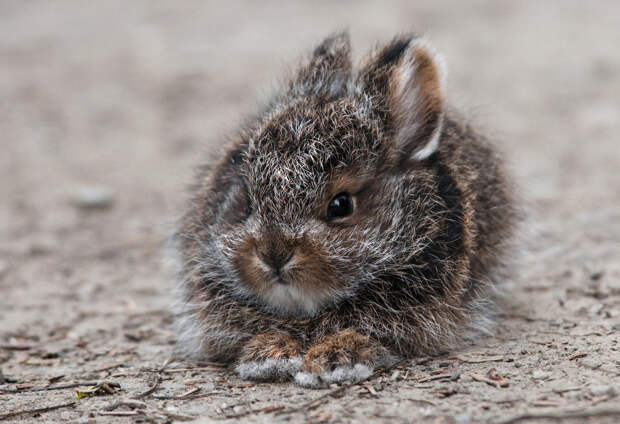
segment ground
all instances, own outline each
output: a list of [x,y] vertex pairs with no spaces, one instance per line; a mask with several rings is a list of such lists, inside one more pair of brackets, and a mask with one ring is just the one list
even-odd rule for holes
[[[584,414],[573,422],[617,422],[620,418],[620,149],[618,139],[620,116],[620,1],[418,2],[162,2],[158,1],[52,2],[5,0],[0,7],[0,421],[161,422],[172,420],[275,422],[501,422],[525,414]],[[181,209],[192,170],[267,92],[275,78],[325,35],[341,28],[350,28],[357,57],[372,44],[409,29],[427,34],[448,62],[450,102],[493,138],[508,160],[529,215],[520,233],[526,247],[510,280],[502,283],[506,296],[494,334],[442,356],[406,362],[357,385],[310,391],[290,384],[248,384],[217,364],[194,364],[175,359],[170,312],[171,271],[165,262],[164,241]],[[33,388],[103,382],[120,383],[120,389],[78,399],[74,387],[33,392]],[[29,414],[27,410],[48,407],[58,408]]]

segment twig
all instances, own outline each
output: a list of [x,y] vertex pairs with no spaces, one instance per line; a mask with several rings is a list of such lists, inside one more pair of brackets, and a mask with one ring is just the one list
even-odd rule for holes
[[204,368],[212,367],[219,368],[226,368],[231,364],[227,363],[218,362],[206,361],[201,361],[197,363],[198,366]]
[[468,358],[464,356],[460,355],[456,356],[456,358],[462,362],[471,363],[478,363],[493,362],[497,362],[501,361],[505,359],[503,356],[481,357],[477,358]]
[[145,391],[133,397],[133,399],[139,399],[148,396],[156,391],[163,380],[162,374],[167,366],[173,361],[173,358],[168,358],[157,371],[157,378],[155,382],[152,387]]
[[35,345],[23,344],[2,344],[1,346],[0,344],[0,349],[18,351],[23,351],[32,349]]
[[226,393],[222,391],[210,391],[212,392],[198,393],[187,396],[167,396],[163,395],[161,396],[153,395],[152,398],[159,400],[190,400],[203,398],[219,394]]
[[264,413],[268,413],[278,411],[283,409],[286,407],[283,405],[275,405],[271,406],[267,406],[262,409],[263,414]]
[[556,407],[560,405],[557,401],[539,400],[532,403],[532,406],[537,407]]
[[72,383],[63,385],[40,387],[30,388],[16,389],[0,388],[0,392],[11,393],[36,392],[55,390],[59,390],[79,387],[84,386],[93,386],[98,384],[98,382],[78,382],[76,383]]
[[139,399],[148,396],[156,391],[163,380],[161,374],[158,374],[155,383],[147,390],[133,397],[132,399]]
[[95,371],[100,372],[106,371],[117,368],[122,367],[124,364],[124,362],[119,362],[119,363],[104,365],[100,367],[95,369]]
[[41,413],[59,409],[74,406],[76,402],[72,401],[67,403],[57,405],[53,405],[45,407],[26,410],[14,411],[4,414],[0,415],[0,420],[4,420],[15,417],[20,415],[29,414]]
[[116,410],[119,406],[127,406],[133,409],[146,409],[147,405],[143,402],[135,400],[129,399],[123,399],[112,403],[102,408],[103,411],[112,411]]
[[564,388],[555,388],[550,391],[554,393],[560,394],[572,391],[578,391],[582,389],[581,387],[568,387]]
[[520,319],[529,322],[545,322],[549,320],[535,317],[531,317],[523,314],[500,314],[501,319],[502,318],[509,319]]
[[[98,410],[98,415],[107,416],[116,416],[123,417],[140,416],[164,418],[168,418],[179,421],[189,421],[197,419],[195,417],[167,411],[155,410],[146,410],[147,406],[145,403],[138,401],[129,399],[125,399],[111,404],[99,411]],[[125,411],[115,411],[120,406],[129,406],[133,410]]]
[[589,354],[585,352],[576,352],[567,357],[567,359],[570,361],[580,358],[585,357]]
[[431,376],[418,380],[417,383],[422,383],[439,380],[444,379],[450,379],[454,377],[454,374],[450,373],[443,373],[445,374],[434,375],[436,376]]
[[492,402],[499,404],[504,404],[508,403],[512,404],[513,403],[520,402],[524,401],[524,398],[511,398],[507,399],[493,400]]
[[593,409],[579,410],[575,410],[548,412],[526,412],[498,422],[498,424],[512,424],[518,422],[527,420],[542,419],[560,420],[609,416],[620,416],[620,409],[616,408],[591,408]]
[[163,373],[175,373],[192,371],[196,371],[213,370],[213,368],[221,368],[228,367],[228,365],[223,364],[220,364],[216,365],[212,365],[204,367],[182,368],[173,368],[164,370]]
[[342,394],[349,388],[374,379],[402,365],[406,361],[400,361],[388,367],[380,368],[368,377],[358,381],[345,384],[318,397],[313,400],[304,403],[299,406],[292,408],[282,410],[276,413],[276,415],[281,415],[293,413],[302,410],[308,410],[316,408],[323,400]]
[[432,406],[436,406],[438,405],[434,402],[428,400],[417,398],[405,398],[405,400],[409,400],[409,401],[421,403],[428,404]]
[[[182,400],[191,399],[199,396],[196,394],[202,389],[198,387],[180,395],[166,396],[153,396],[153,398],[161,400]],[[209,395],[208,394],[220,393],[222,392],[210,392],[205,394]]]
[[476,373],[471,373],[470,375],[474,380],[479,382],[483,382],[498,388],[502,387],[506,387],[509,385],[505,382],[502,383],[502,382],[491,379]]
[[185,415],[177,413],[170,412],[164,411],[160,411],[158,412],[164,415],[164,416],[173,420],[182,421],[193,421],[197,419],[197,417],[195,416]]
[[247,411],[236,414],[225,415],[227,416],[223,417],[227,419],[244,417],[256,413],[269,413],[282,410],[286,407],[283,405],[269,405],[262,408],[255,409],[251,409]]
[[131,410],[133,411],[99,411],[98,414],[104,416],[121,416],[121,417],[125,416],[129,416],[144,415],[144,411],[135,411]]

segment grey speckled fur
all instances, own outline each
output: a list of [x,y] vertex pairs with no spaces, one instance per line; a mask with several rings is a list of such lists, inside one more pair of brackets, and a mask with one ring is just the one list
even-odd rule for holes
[[[315,386],[317,381],[340,381],[362,378],[388,357],[408,357],[451,349],[473,331],[487,331],[492,322],[494,286],[502,278],[506,254],[517,215],[511,187],[505,176],[501,160],[490,143],[447,106],[445,65],[426,40],[406,34],[371,52],[355,70],[351,62],[348,34],[338,34],[325,40],[299,67],[268,106],[231,138],[227,152],[216,161],[205,164],[199,171],[187,209],[174,238],[180,258],[178,301],[175,309],[180,346],[190,356],[237,362],[237,371],[244,379],[295,379],[300,385]],[[340,192],[351,202],[351,213],[333,220],[326,211]],[[266,334],[279,334],[284,351],[277,342],[259,343],[256,338]]]
[[278,359],[268,359],[263,361],[247,362],[238,364],[235,368],[235,370],[241,378],[255,380],[276,381],[286,379],[297,374],[302,364],[302,357],[292,357],[294,358]]

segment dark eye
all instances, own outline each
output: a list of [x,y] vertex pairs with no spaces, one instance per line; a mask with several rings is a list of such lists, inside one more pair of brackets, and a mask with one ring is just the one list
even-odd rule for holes
[[327,219],[330,220],[347,217],[353,213],[353,200],[349,194],[345,192],[343,192],[336,195],[330,202],[327,209]]

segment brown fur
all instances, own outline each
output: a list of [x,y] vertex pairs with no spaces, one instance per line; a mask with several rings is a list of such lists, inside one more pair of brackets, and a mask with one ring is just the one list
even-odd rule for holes
[[268,332],[270,333],[262,333],[257,335],[248,341],[244,346],[239,359],[240,362],[245,362],[258,361],[268,359],[287,359],[301,355],[302,348],[301,343],[290,336],[282,333]]
[[[483,330],[492,311],[492,289],[501,272],[516,213],[501,161],[488,141],[446,106],[443,67],[426,43],[406,35],[371,53],[357,72],[351,67],[348,37],[342,33],[323,42],[261,115],[238,133],[222,160],[200,172],[192,199],[176,237],[182,262],[178,325],[182,347],[195,356],[238,362],[244,378],[264,379],[273,370],[274,379],[297,372],[297,358],[282,362],[278,339],[295,340],[295,351],[304,356],[302,370],[315,376],[310,379],[298,379],[298,383],[314,385],[316,375],[335,367],[343,368],[323,378],[355,378],[353,361],[371,368],[396,357],[435,353],[455,346],[469,330]],[[352,215],[330,221],[325,213],[332,198],[343,191],[351,196],[354,206]]]
[[303,363],[301,367],[301,371],[310,373],[319,374],[330,371],[339,366],[352,366],[359,363],[365,365],[372,366],[376,363],[378,358],[385,354],[385,349],[368,336],[362,335],[351,329],[347,329],[320,339],[307,351],[303,358]]

